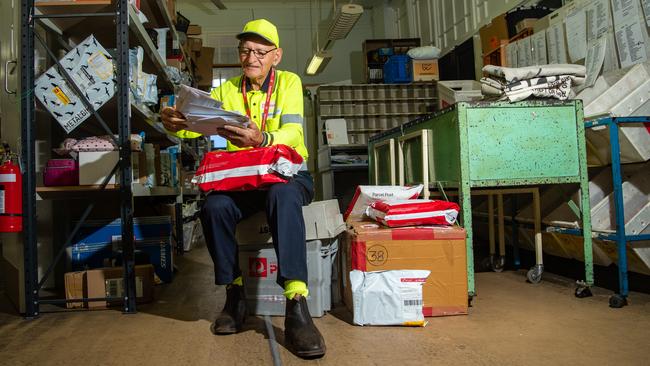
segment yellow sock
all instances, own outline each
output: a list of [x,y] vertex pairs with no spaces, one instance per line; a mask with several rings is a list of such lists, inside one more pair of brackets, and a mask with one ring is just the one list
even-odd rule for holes
[[289,300],[293,299],[296,294],[299,294],[304,297],[308,297],[309,292],[306,283],[302,281],[298,280],[287,280],[284,284],[284,290],[285,288],[284,294]]
[[240,277],[235,278],[231,284],[233,285],[242,286],[243,286],[243,283],[242,276],[238,276]]

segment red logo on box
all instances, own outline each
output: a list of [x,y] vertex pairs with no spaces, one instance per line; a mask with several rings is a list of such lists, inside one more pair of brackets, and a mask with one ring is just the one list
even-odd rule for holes
[[249,258],[249,277],[267,277],[267,258]]

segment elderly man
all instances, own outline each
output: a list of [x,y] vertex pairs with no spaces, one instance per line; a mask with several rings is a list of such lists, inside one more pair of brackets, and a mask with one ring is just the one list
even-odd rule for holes
[[[241,331],[247,312],[241,273],[238,263],[238,249],[235,237],[235,229],[238,222],[261,210],[265,209],[278,261],[278,284],[283,287],[287,299],[285,317],[285,340],[290,349],[300,357],[317,357],[325,354],[325,346],[323,337],[313,323],[305,300],[308,295],[305,235],[305,228],[301,206],[309,204],[313,197],[313,181],[304,164],[302,170],[287,183],[271,185],[267,190],[239,192],[215,192],[208,195],[202,210],[202,222],[209,251],[214,263],[216,285],[227,285],[227,296],[225,306],[211,328],[215,334],[230,334]],[[222,102],[224,109],[246,113],[252,122],[247,129],[227,125],[217,132],[228,140],[227,149],[231,151],[282,144],[291,146],[306,160],[308,155],[303,136],[303,100],[301,80],[295,73],[275,69],[283,57],[276,26],[264,19],[257,19],[247,23],[241,33],[236,36],[239,40],[238,52],[243,75],[231,79],[212,91],[212,97]],[[162,119],[166,129],[177,131],[184,129],[184,117],[172,108],[165,108],[162,113]]]

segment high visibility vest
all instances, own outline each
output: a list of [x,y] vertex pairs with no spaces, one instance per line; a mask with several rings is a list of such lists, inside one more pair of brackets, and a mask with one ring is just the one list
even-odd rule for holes
[[[264,131],[269,133],[265,142],[267,146],[271,144],[283,144],[293,147],[306,161],[308,157],[308,152],[304,142],[304,136],[303,127],[304,123],[303,92],[301,80],[298,75],[287,71],[276,70],[276,75],[271,97],[268,115]],[[223,103],[222,109],[238,112],[245,115],[246,111],[242,91],[242,76],[238,76],[228,80],[219,87],[212,90],[211,96]],[[247,98],[251,113],[251,119],[260,129],[269,81],[268,77],[260,90],[254,90],[247,84]],[[187,138],[197,137],[201,135],[185,131],[179,131],[177,136]],[[237,147],[228,142],[226,150],[233,151],[248,149]]]

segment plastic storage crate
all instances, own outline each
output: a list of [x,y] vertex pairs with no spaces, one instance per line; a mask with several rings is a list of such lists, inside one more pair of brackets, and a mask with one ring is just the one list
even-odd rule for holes
[[479,82],[472,80],[453,80],[449,81],[439,81],[438,84],[439,109],[443,109],[458,102],[467,101],[473,101],[482,99],[481,85]]
[[408,83],[412,82],[412,70],[410,62],[410,57],[407,55],[392,55],[384,65],[383,69],[384,75],[384,82],[388,84],[399,83]]
[[[276,254],[272,244],[262,244],[258,245],[239,245],[239,260],[242,271],[244,285],[250,314],[260,315],[285,316],[285,310],[286,298],[283,294],[283,289],[276,283],[278,267]],[[338,239],[327,239],[325,240],[315,240],[307,242],[307,259],[309,295],[307,299],[311,317],[322,317],[326,311],[331,310],[331,289],[332,267],[338,251]]]

